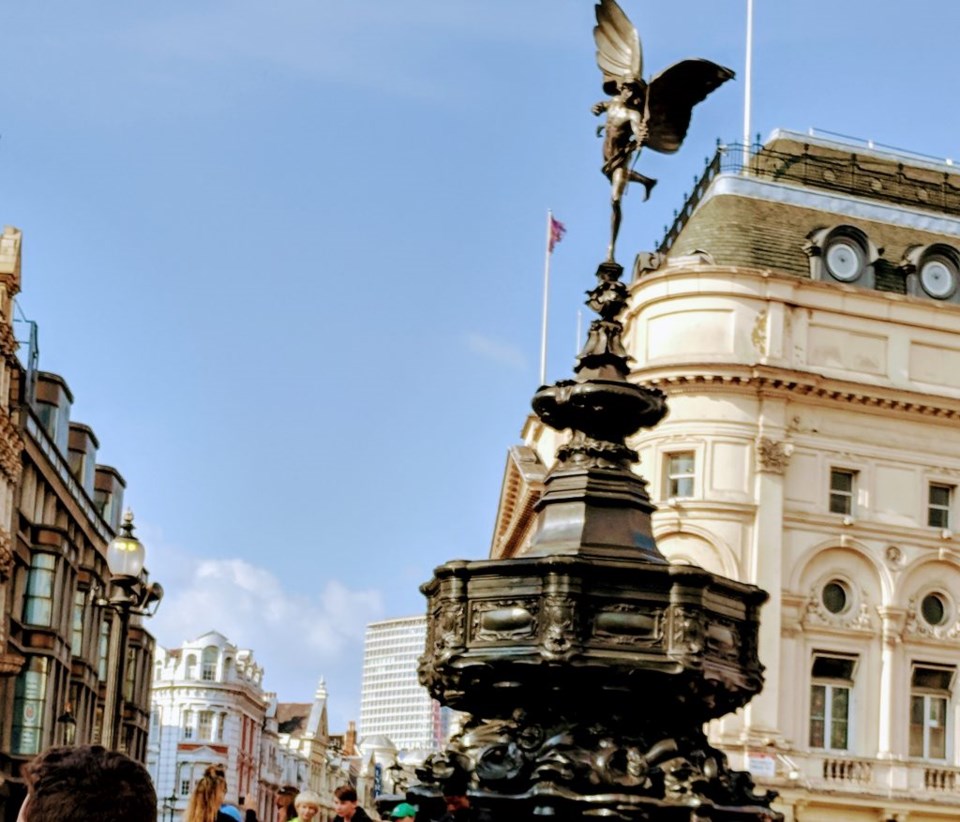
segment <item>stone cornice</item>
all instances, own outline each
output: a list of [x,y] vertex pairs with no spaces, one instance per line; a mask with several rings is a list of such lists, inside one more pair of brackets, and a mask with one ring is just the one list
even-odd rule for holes
[[736,391],[753,394],[760,393],[793,397],[804,397],[825,402],[858,406],[859,411],[874,411],[885,414],[892,412],[951,420],[960,419],[960,399],[905,391],[899,388],[872,385],[826,377],[814,373],[764,366],[697,363],[678,366],[650,367],[637,370],[631,374],[631,380],[663,390],[668,396],[689,393]]

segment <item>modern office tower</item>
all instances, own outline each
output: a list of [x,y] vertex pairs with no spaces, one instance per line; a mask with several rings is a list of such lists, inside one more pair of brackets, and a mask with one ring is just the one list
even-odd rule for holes
[[398,750],[432,750],[439,747],[443,734],[443,725],[440,707],[419,683],[417,673],[418,661],[424,650],[426,634],[426,618],[421,616],[382,621],[368,625],[366,632],[361,698],[360,741],[386,735]]

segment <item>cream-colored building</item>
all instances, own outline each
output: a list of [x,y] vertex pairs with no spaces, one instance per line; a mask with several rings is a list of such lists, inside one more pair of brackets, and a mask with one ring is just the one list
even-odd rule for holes
[[[782,795],[777,805],[789,820],[926,822],[960,817],[960,508],[960,174],[949,164],[788,132],[776,132],[742,169],[740,149],[720,150],[657,252],[637,255],[624,338],[635,363],[632,379],[662,388],[669,396],[670,415],[654,430],[640,433],[633,443],[657,510],[653,522],[659,547],[673,561],[691,563],[763,587],[771,596],[763,611],[760,653],[766,668],[766,689],[743,711],[710,729],[733,763]],[[525,444],[510,451],[491,554],[508,557],[524,551],[544,473],[552,462],[557,436],[531,417],[524,431]]]

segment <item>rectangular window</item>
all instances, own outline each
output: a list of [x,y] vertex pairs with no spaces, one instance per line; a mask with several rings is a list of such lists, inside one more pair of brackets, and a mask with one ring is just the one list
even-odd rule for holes
[[180,783],[180,795],[185,797],[190,795],[191,791],[191,784],[189,779],[182,779]]
[[48,667],[48,659],[44,657],[32,657],[19,676],[15,684],[11,741],[11,751],[16,754],[37,754],[41,748]]
[[666,455],[666,474],[667,498],[688,498],[694,496],[695,462],[695,452],[678,452]]
[[832,469],[830,477],[830,512],[845,515],[852,515],[854,511],[854,500],[856,472],[842,469]]
[[98,676],[101,681],[105,681],[107,674],[107,663],[109,652],[110,628],[110,623],[104,619],[101,624],[100,632],[98,640]]
[[953,493],[953,488],[947,485],[931,483],[929,487],[928,498],[928,525],[935,528],[947,529],[951,528],[950,512]]
[[852,656],[818,654],[814,656],[811,674],[810,722],[810,747],[833,751],[845,751],[849,749],[849,732],[852,685],[857,658]]
[[86,602],[86,592],[78,590],[74,592],[73,603],[72,626],[71,652],[73,656],[83,656],[84,626],[84,622]]
[[51,627],[53,615],[53,596],[56,562],[56,558],[53,554],[35,553],[32,558],[27,584],[23,618],[25,623],[32,625]]
[[941,761],[947,760],[947,718],[955,669],[947,666],[917,664],[913,667],[911,685],[909,744],[909,756]]
[[184,739],[192,739],[194,734],[193,721],[193,711],[189,710],[184,710],[182,717],[182,735]]
[[213,736],[213,725],[214,713],[211,711],[200,711],[198,715],[198,731],[197,738],[201,740],[212,740]]

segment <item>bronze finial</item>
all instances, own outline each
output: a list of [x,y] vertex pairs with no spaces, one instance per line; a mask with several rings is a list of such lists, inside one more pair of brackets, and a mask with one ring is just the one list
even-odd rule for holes
[[594,104],[592,111],[596,115],[606,112],[606,122],[597,130],[604,133],[602,173],[611,181],[611,231],[607,260],[614,262],[616,241],[621,221],[621,200],[630,181],[644,185],[646,200],[657,181],[632,170],[643,146],[662,153],[676,153],[686,136],[694,106],[734,75],[732,70],[703,59],[686,59],[655,75],[647,84],[642,78],[642,49],[636,28],[614,0],[601,0],[595,7],[597,23],[594,29],[598,66],[603,73],[603,89],[611,98]]

